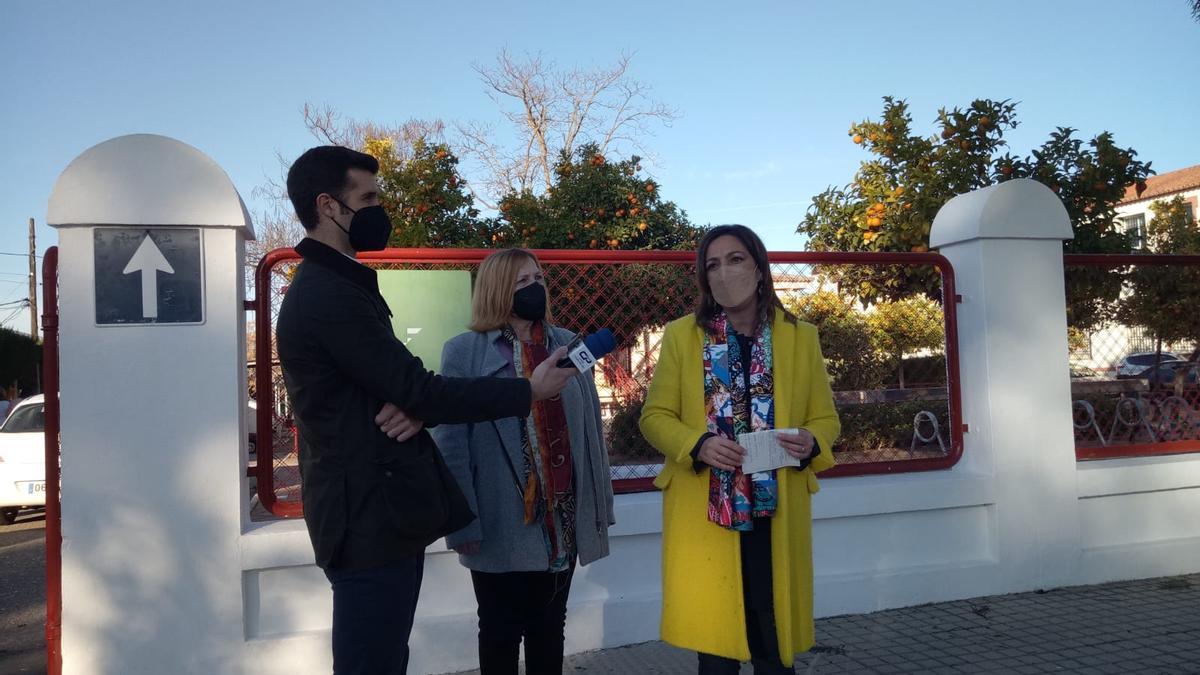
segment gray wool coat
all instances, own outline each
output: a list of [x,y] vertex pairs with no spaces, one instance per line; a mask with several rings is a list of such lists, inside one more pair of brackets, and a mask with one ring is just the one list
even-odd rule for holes
[[[460,562],[470,569],[483,572],[546,571],[549,561],[540,524],[525,525],[523,499],[524,461],[518,417],[486,422],[437,426],[429,431],[478,518],[466,527],[445,537],[450,548],[471,542],[480,542],[478,554],[460,556]],[[574,378],[562,393],[571,444],[576,500],[576,539],[579,563],[585,565],[609,554],[608,527],[615,523],[609,463],[598,398],[591,370]],[[455,337],[444,345],[441,374],[451,377],[513,376],[508,358],[495,346],[500,330],[485,333],[469,332]],[[575,334],[555,326],[550,333],[551,350],[570,342]]]

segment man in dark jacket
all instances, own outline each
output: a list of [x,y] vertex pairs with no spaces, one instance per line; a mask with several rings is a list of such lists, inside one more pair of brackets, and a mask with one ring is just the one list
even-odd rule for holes
[[566,351],[549,358],[529,379],[493,378],[443,378],[428,371],[393,334],[389,308],[379,292],[375,271],[355,261],[354,252],[383,249],[392,228],[379,202],[375,158],[343,147],[325,146],[308,150],[290,168],[287,181],[288,194],[308,235],[296,248],[303,258],[283,300],[277,326],[277,347],[298,433],[304,514],[318,565],[325,570],[333,588],[333,649],[335,673],[405,673],[408,660],[408,641],[422,578],[425,547],[434,540],[469,524],[474,517],[423,424],[470,422],[529,415],[531,402],[557,395],[577,371],[551,367]]

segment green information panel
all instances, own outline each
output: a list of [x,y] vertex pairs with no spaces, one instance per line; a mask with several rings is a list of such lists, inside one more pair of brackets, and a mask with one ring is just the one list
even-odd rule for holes
[[392,321],[395,334],[413,354],[420,358],[428,370],[440,371],[443,345],[451,338],[466,331],[471,311],[471,273],[464,270],[445,271],[431,270],[380,270],[378,274],[379,287],[393,314]]

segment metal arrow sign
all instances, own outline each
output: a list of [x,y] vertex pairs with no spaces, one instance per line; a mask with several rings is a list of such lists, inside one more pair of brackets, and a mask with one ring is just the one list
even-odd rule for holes
[[123,274],[127,275],[136,272],[141,272],[142,307],[143,318],[155,320],[158,316],[158,283],[157,274],[160,270],[169,274],[174,274],[174,270],[155,243],[148,232],[123,270]]

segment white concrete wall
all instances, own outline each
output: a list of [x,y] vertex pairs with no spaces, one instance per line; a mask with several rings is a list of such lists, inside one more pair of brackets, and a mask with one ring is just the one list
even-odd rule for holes
[[[59,297],[62,501],[63,673],[72,674],[229,673],[241,670],[242,598],[238,547],[244,519],[245,370],[243,289],[244,240],[254,235],[240,197],[220,167],[193,147],[165,137],[140,134],[105,141],[83,153],[62,172],[49,201],[48,222],[59,229]],[[96,325],[95,228],[109,226],[147,229],[182,226],[199,229],[202,260],[203,323]]]
[[242,258],[240,236],[232,229],[202,231],[204,250],[210,254],[205,277],[206,311],[203,326],[95,326],[91,228],[60,229],[60,313],[62,442],[63,630],[64,673],[163,673],[157,664],[178,663],[181,672],[234,672],[242,638],[237,546],[242,524],[242,410],[239,393],[245,391],[244,355],[236,341],[243,319],[238,271]]
[[[67,673],[240,673],[293,675],[330,672],[330,593],[300,521],[249,523],[244,489],[244,347],[239,238],[235,230],[205,230],[205,248],[218,257],[207,267],[207,321],[203,326],[100,329],[92,325],[91,232],[83,228],[61,230],[64,569],[64,662]],[[1046,188],[1026,181],[1013,181],[952,200],[934,226],[934,242],[952,262],[963,301],[958,308],[964,420],[969,425],[962,462],[947,471],[825,480],[813,504],[817,616],[853,613],[989,594],[1200,571],[1200,454],[1077,464],[1072,440],[1060,239],[1071,235],[1061,204]],[[578,571],[569,603],[567,650],[573,652],[657,639],[660,596],[661,499],[658,493],[619,495],[610,557]],[[412,673],[440,673],[475,666],[475,605],[468,575],[440,542],[431,547],[412,641]]]

